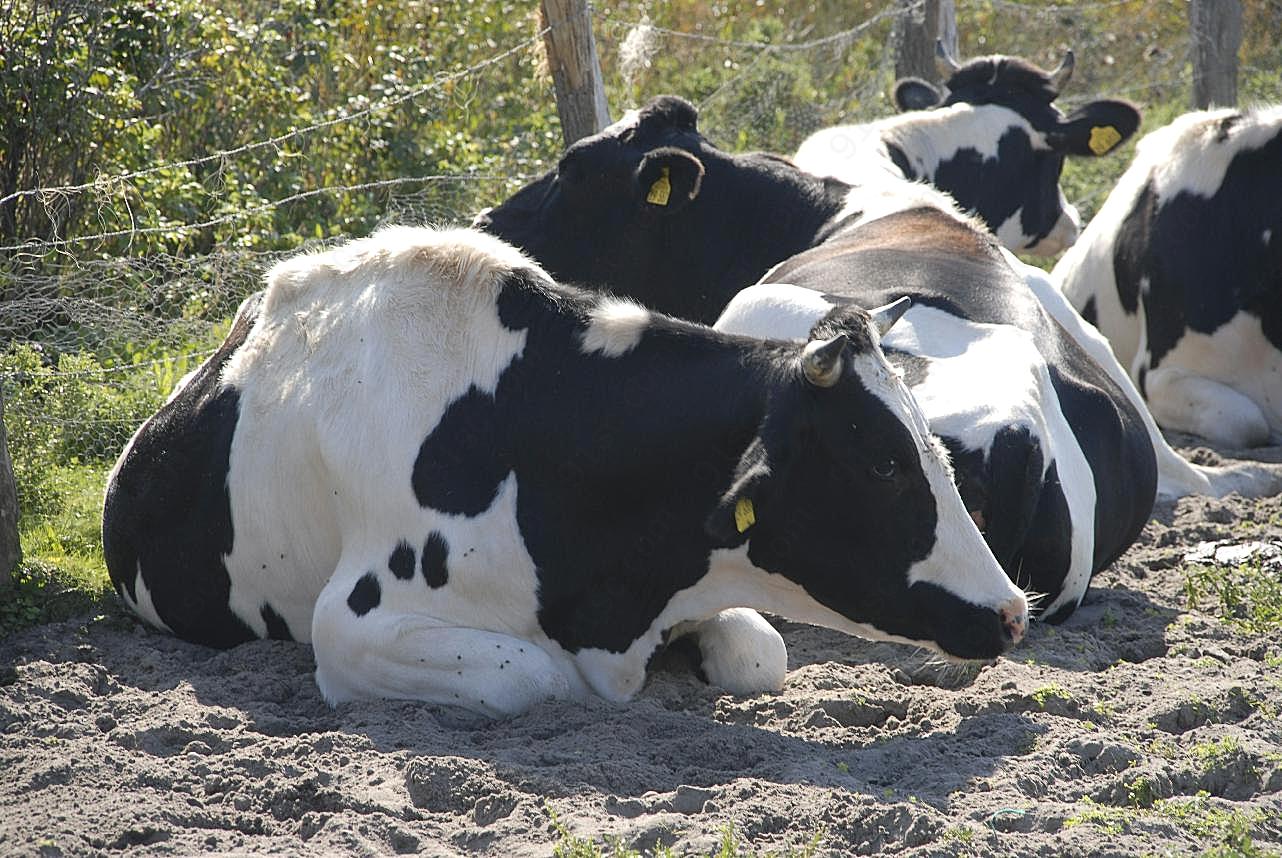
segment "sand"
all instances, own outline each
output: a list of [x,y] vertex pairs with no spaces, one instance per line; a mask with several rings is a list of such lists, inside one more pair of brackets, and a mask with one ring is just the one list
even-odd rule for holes
[[[148,631],[122,611],[29,629],[0,642],[0,855],[193,854],[299,854],[548,855],[570,836],[617,843],[643,852],[670,845],[677,854],[708,854],[732,830],[744,854],[1071,855],[1193,853],[1223,845],[1282,851],[1282,631],[1227,622],[1213,593],[1188,604],[1184,556],[1211,540],[1250,555],[1256,543],[1282,543],[1282,499],[1228,498],[1161,503],[1136,546],[1097,579],[1082,608],[1063,626],[1035,625],[1025,643],[995,664],[956,667],[911,649],[778,621],[791,654],[783,693],[736,699],[699,682],[677,652],[666,657],[631,704],[545,702],[521,717],[495,721],[451,708],[388,700],[327,707],[315,687],[310,647],[264,640],[221,653]],[[1278,562],[1262,555],[1258,575],[1280,576]],[[1282,447],[1255,453],[1282,462]],[[1193,457],[1212,462],[1216,454],[1197,448]]]

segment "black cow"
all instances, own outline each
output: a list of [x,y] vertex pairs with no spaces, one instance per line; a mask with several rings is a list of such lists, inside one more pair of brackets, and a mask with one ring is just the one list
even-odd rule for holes
[[563,288],[513,248],[480,232],[393,228],[328,251],[286,260],[271,270],[266,291],[244,303],[225,343],[135,435],[110,476],[103,518],[104,551],[112,581],[126,602],[151,624],[188,640],[224,647],[260,636],[311,640],[327,701],[387,695],[456,704],[489,713],[517,713],[544,697],[594,693],[625,701],[641,687],[648,658],[668,635],[696,629],[709,678],[741,692],[779,687],[787,661],[781,637],[749,607],[872,637],[912,642],[961,658],[994,658],[1024,634],[1027,603],[992,557],[952,486],[950,471],[913,399],[886,362],[877,342],[896,314],[848,309],[819,327],[807,343],[763,342],[656,315],[633,303]]
[[1067,202],[1058,184],[1065,156],[1097,157],[1105,155],[1134,134],[1140,122],[1140,112],[1128,102],[1113,100],[1090,101],[1065,117],[1053,103],[1071,76],[1075,60],[1070,50],[1055,71],[1047,72],[1020,58],[998,55],[974,59],[961,66],[937,43],[937,57],[943,90],[914,77],[897,82],[894,100],[905,113],[870,123],[821,129],[804,141],[793,159],[803,170],[861,185],[881,175],[925,181],[949,193],[963,209],[976,213],[1009,249],[1051,256],[1073,243],[1081,227],[1079,212]]
[[1054,270],[1071,302],[1106,335],[1122,365],[1129,368],[1159,424],[1236,447],[1282,442],[1282,106],[1243,112],[1231,109],[1189,113],[1141,140],[1134,160],[1085,232],[1082,241]]

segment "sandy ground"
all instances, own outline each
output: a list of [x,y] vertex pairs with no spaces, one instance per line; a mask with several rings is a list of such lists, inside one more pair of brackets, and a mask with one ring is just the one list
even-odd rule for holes
[[[310,648],[266,640],[220,653],[148,632],[120,613],[36,628],[0,642],[0,855],[259,853],[302,854],[548,855],[560,839],[548,811],[571,833],[645,850],[673,844],[678,854],[710,852],[730,826],[751,854],[799,852],[818,836],[816,854],[1008,855],[1190,854],[1223,845],[1282,851],[1282,632],[1251,633],[1219,620],[1208,596],[1198,610],[1186,605],[1183,556],[1205,540],[1282,541],[1282,500],[1192,499],[1160,505],[1138,544],[1097,580],[1084,606],[1062,627],[1037,626],[1011,657],[983,667],[946,666],[908,649],[780,622],[791,655],[783,693],[741,700],[704,686],[671,654],[631,705],[548,703],[519,718],[494,722],[456,710],[399,701],[325,706],[313,682]],[[1282,447],[1261,456],[1282,462]]]

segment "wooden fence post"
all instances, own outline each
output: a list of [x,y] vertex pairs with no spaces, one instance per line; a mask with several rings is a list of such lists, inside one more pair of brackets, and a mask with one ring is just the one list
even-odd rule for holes
[[610,123],[607,101],[591,26],[591,17],[587,0],[542,0],[543,26],[552,28],[544,35],[545,46],[555,86],[558,112],[562,125],[564,142],[567,146],[579,139],[597,133]]
[[938,84],[941,80],[936,66],[936,39],[941,40],[951,56],[959,60],[955,0],[901,0],[904,10],[897,20],[895,50],[895,72],[897,78],[913,76]]
[[1238,53],[1242,37],[1242,6],[1240,0],[1192,0],[1190,7],[1190,32],[1193,73],[1193,106],[1199,110],[1211,106],[1229,107],[1236,105]]
[[21,557],[17,520],[18,514],[16,484],[7,445],[7,439],[4,421],[4,387],[0,383],[0,585],[8,582]]

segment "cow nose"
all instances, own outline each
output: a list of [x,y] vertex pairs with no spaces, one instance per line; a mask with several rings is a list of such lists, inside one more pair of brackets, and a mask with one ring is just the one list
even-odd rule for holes
[[1026,634],[1028,621],[1027,602],[1022,596],[1011,599],[998,607],[998,611],[1005,633],[1009,637],[1012,646],[1019,643]]

